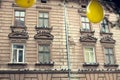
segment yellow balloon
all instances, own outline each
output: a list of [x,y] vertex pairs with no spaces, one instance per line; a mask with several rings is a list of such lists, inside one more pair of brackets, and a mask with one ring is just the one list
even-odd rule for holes
[[19,7],[26,8],[32,7],[36,1],[37,0],[15,0],[15,2]]
[[87,7],[87,14],[86,14],[90,22],[97,23],[99,23],[104,17],[104,10],[102,6],[98,1],[99,0],[91,0]]

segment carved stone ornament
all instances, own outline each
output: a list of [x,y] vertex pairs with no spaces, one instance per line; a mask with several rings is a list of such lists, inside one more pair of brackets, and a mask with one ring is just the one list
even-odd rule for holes
[[96,38],[91,35],[85,35],[80,37],[80,42],[92,42],[96,43],[97,39],[98,38]]
[[53,40],[54,36],[53,38],[53,35],[48,32],[44,32],[44,30],[42,33],[42,31],[38,33],[34,36],[35,39],[48,40]]
[[53,40],[54,37],[51,33],[52,27],[39,27],[35,26],[35,28],[37,32],[37,33],[34,37],[34,39],[41,40]]
[[28,39],[29,37],[28,33],[26,31],[26,27],[22,27],[13,26],[9,27],[11,28],[11,33],[9,33],[8,37],[11,39]]
[[115,44],[116,41],[111,37],[110,36],[106,36],[102,38],[101,38],[100,42],[103,43],[108,43]]
[[8,35],[9,38],[18,39],[28,39],[29,37],[27,32],[23,32],[17,31],[15,32],[13,32]]

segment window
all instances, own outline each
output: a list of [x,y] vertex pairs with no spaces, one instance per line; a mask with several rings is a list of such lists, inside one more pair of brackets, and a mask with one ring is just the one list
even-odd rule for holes
[[39,58],[39,62],[45,63],[46,61],[47,63],[50,62],[50,45],[39,45],[39,50],[38,54]]
[[101,31],[105,33],[109,33],[109,28],[108,23],[106,19],[104,19],[101,23]]
[[17,44],[13,44],[12,47],[12,54],[13,58],[12,56],[12,62],[15,63],[23,63],[24,61],[24,47],[25,49],[24,45]]
[[40,12],[39,15],[39,19],[38,26],[41,27],[48,27],[49,25],[49,20],[48,13],[46,12]]
[[90,23],[87,17],[83,16],[81,17],[82,23],[82,29],[85,31],[90,31]]
[[85,59],[85,63],[90,64],[92,64],[96,63],[95,58],[94,48],[92,47],[85,47],[84,50]]
[[41,0],[41,3],[46,3],[48,1],[46,0]]
[[113,48],[105,48],[104,51],[105,49],[105,54],[106,64],[114,64],[115,63],[114,58]]
[[25,11],[23,10],[15,10],[14,23],[15,27],[16,26],[24,27],[25,25]]

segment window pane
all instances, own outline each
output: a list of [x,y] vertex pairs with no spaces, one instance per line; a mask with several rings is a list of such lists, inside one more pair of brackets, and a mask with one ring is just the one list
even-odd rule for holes
[[49,62],[50,57],[49,53],[45,53],[47,54],[44,54],[44,62]]
[[43,17],[42,18],[44,17],[44,13],[39,13],[39,17]]
[[90,63],[89,56],[89,55],[86,51],[85,56],[85,61],[86,63]]
[[20,16],[23,17],[25,16],[25,12],[21,12]]
[[19,62],[23,62],[23,50],[19,50]]
[[114,56],[112,55],[110,55],[110,60],[111,64],[114,64]]
[[47,52],[51,51],[50,50],[49,46],[44,46],[44,50]]
[[111,48],[109,48],[109,54],[113,54],[113,49]]
[[20,16],[18,11],[15,11],[15,16]]
[[43,19],[39,19],[39,27],[44,27]]
[[86,29],[89,30],[90,30],[90,26],[87,22],[86,24]]
[[44,13],[44,18],[48,18],[48,13]]
[[43,61],[44,53],[39,53],[39,59],[38,57],[39,61],[39,62],[43,62],[44,60]]
[[82,23],[82,28],[85,29],[86,28],[85,25],[86,27],[85,23]]
[[17,62],[17,50],[15,50],[17,49],[13,50],[13,62]]
[[95,57],[93,51],[92,53],[91,51],[90,56],[91,63],[95,63]]
[[23,49],[23,45],[15,45],[12,47],[16,48]]
[[109,54],[109,49],[107,48],[105,48],[105,54]]
[[85,17],[81,17],[82,22],[85,22]]
[[88,18],[86,18],[86,22],[89,22]]
[[105,55],[107,65],[109,63],[110,63],[109,59],[109,55]]
[[48,27],[48,19],[45,19],[44,22],[44,26],[47,27]]

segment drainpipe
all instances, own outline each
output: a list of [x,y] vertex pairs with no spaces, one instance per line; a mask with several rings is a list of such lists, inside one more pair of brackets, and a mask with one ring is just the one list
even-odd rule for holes
[[65,30],[66,42],[66,48],[67,60],[68,72],[68,79],[70,80],[71,79],[70,66],[70,51],[69,47],[68,34],[68,29],[67,18],[65,17],[67,17],[66,4],[66,0],[64,0],[64,18]]

